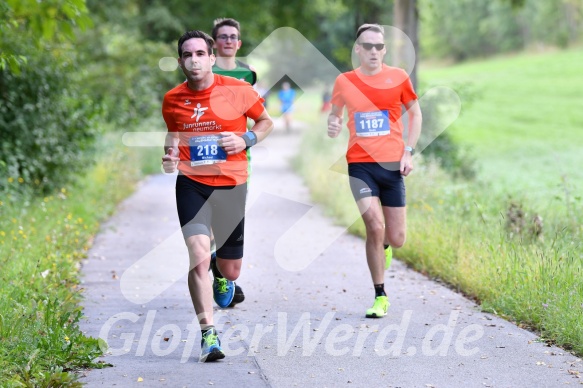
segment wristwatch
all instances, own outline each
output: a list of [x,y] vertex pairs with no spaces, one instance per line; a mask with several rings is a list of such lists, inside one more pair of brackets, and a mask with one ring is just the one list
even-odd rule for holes
[[405,150],[410,152],[412,156],[413,154],[414,156],[415,150],[415,149],[410,146],[405,146],[404,150],[405,148]]

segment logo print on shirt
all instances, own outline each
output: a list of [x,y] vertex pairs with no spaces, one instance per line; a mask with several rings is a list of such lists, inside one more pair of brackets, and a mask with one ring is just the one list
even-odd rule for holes
[[188,99],[186,99],[184,105],[190,105],[191,103],[192,102]]
[[198,102],[197,107],[194,108],[194,112],[192,116],[190,117],[192,118],[196,117],[196,122],[198,122],[201,116],[206,112],[203,112],[209,108],[207,107],[201,107],[201,104],[199,103]]

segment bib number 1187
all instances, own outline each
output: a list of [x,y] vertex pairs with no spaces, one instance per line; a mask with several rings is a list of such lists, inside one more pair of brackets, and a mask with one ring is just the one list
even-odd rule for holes
[[379,119],[373,119],[361,120],[359,123],[361,127],[361,131],[375,129],[382,128],[382,127],[384,120],[383,118]]
[[388,114],[388,111],[384,110],[383,111],[363,112],[356,112],[354,117],[355,125],[356,135],[363,137],[388,135],[390,132],[390,126]]

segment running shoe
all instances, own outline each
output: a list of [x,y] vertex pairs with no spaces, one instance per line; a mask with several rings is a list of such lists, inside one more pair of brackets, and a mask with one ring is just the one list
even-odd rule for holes
[[376,296],[373,306],[366,311],[366,318],[380,318],[386,315],[388,308],[390,304],[387,296]]
[[235,292],[235,282],[229,280],[225,278],[215,278],[213,282],[213,296],[215,301],[219,307],[224,308],[229,306],[233,300]]
[[216,329],[213,327],[206,331],[201,340],[201,353],[200,357],[199,362],[209,362],[218,360],[224,358],[225,356],[220,346],[220,341],[216,332]]
[[[214,276],[213,287],[213,297],[215,301],[219,307],[224,308],[228,307],[231,303],[234,297],[235,291],[235,283],[221,276],[217,268],[216,273],[213,269]],[[211,257],[211,267],[216,267],[216,255]]]
[[390,265],[392,261],[393,254],[391,246],[388,246],[385,250],[385,269],[389,269]]
[[235,289],[234,296],[232,301],[229,305],[228,307],[233,307],[237,304],[241,303],[242,302],[245,300],[245,296],[243,292],[241,287],[239,285],[235,285]]
[[224,308],[228,307],[231,303],[234,297],[235,283],[224,278],[214,278],[213,285],[213,296],[214,300],[219,307]]

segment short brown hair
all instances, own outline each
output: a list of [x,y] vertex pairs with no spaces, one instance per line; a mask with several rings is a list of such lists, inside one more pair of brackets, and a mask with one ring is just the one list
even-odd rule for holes
[[378,24],[363,24],[357,29],[356,38],[357,39],[358,39],[360,35],[364,32],[368,30],[381,33],[384,38],[384,27]]
[[208,49],[207,50],[210,56],[213,52],[214,40],[210,36],[204,32],[199,30],[192,30],[188,31],[181,36],[178,42],[178,53],[179,57],[182,57],[182,46],[184,42],[190,39],[195,38],[199,38],[205,40]]
[[237,30],[239,34],[239,40],[240,38],[240,23],[234,19],[230,18],[218,18],[214,20],[214,25],[211,34],[213,39],[216,40],[217,38],[218,31],[221,27],[226,26],[235,27]]

